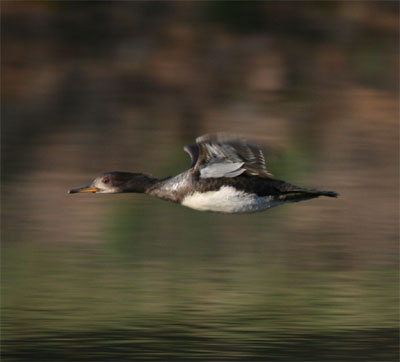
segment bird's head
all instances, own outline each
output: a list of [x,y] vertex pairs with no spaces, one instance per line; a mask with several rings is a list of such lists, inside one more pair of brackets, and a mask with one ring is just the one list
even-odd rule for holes
[[136,173],[113,171],[115,172],[106,172],[95,178],[91,184],[87,186],[69,190],[68,193],[122,193],[126,192],[143,193],[150,184],[152,184],[154,179],[142,173]]

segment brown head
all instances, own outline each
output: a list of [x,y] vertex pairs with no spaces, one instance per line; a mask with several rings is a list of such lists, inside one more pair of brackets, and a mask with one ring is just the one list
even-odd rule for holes
[[144,193],[148,187],[155,183],[158,180],[141,173],[136,173],[113,171],[115,172],[106,172],[94,179],[94,180],[90,185],[83,187],[69,190],[68,193],[122,193],[127,192],[140,193]]

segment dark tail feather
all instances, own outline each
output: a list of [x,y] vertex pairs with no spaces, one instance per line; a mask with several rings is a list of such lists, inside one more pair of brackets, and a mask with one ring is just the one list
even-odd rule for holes
[[284,200],[287,201],[296,202],[311,199],[316,198],[320,196],[334,197],[338,197],[340,195],[337,193],[332,191],[310,190],[306,190],[302,189],[304,190],[299,190],[288,192],[285,194],[279,196],[279,198]]
[[314,190],[316,191],[311,191],[316,194],[318,195],[316,196],[321,196],[334,197],[338,197],[339,195],[339,194],[333,191],[326,191]]
[[274,187],[278,190],[279,194],[278,198],[282,200],[293,202],[301,201],[316,198],[320,196],[333,197],[337,197],[340,195],[333,191],[327,191],[315,189],[308,189],[290,184],[279,180],[275,180],[275,184]]

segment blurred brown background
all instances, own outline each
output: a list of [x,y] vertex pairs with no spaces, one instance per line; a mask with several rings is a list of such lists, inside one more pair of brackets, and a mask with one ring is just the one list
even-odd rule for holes
[[[2,221],[3,353],[12,359],[52,360],[144,358],[155,358],[154,345],[160,355],[176,359],[201,358],[254,359],[267,357],[278,360],[343,359],[350,347],[359,360],[379,360],[383,348],[386,360],[397,360],[398,292],[398,5],[397,1],[259,2],[89,2],[5,1],[1,3],[2,21]],[[85,185],[101,172],[119,170],[148,172],[160,177],[180,172],[190,165],[182,147],[202,134],[217,131],[238,133],[274,149],[266,155],[268,168],[276,177],[300,185],[334,190],[342,194],[338,200],[321,199],[274,209],[261,214],[235,216],[201,213],[139,195],[66,195],[69,188]],[[94,337],[74,353],[77,340],[86,333]],[[122,343],[104,350],[104,340]],[[328,347],[324,337],[336,342]],[[333,334],[347,332],[345,339]],[[281,342],[290,346],[280,350]]]

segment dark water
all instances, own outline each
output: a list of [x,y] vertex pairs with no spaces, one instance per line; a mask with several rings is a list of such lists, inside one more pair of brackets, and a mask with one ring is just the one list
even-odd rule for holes
[[[382,264],[384,255],[369,256],[370,260],[356,261],[339,239],[347,237],[336,230],[333,238],[325,237],[326,230],[310,230],[307,237],[298,230],[290,230],[288,214],[296,213],[295,206],[287,206],[261,214],[234,216],[199,213],[155,200],[139,199],[137,205],[129,195],[120,197],[119,206],[110,198],[96,199],[91,201],[74,199],[69,202],[91,202],[98,206],[111,208],[107,218],[102,219],[102,236],[85,236],[82,241],[65,239],[45,241],[16,241],[3,245],[3,303],[3,353],[7,360],[55,360],[60,361],[150,359],[166,360],[215,359],[238,360],[395,360],[398,351],[397,308],[397,269],[394,263]],[[117,213],[119,208],[129,215],[126,220]],[[331,211],[336,207],[320,200]],[[305,209],[314,207],[306,204]]]
[[122,360],[134,358],[169,359],[193,359],[262,360],[266,358],[276,360],[393,360],[397,352],[396,304],[396,292],[392,289],[396,282],[396,271],[390,269],[363,271],[351,268],[347,270],[319,267],[314,270],[306,270],[294,261],[287,266],[279,252],[271,255],[268,249],[250,240],[254,251],[230,252],[226,255],[217,255],[203,245],[204,255],[187,251],[190,245],[179,239],[180,247],[154,245],[154,254],[149,249],[146,258],[133,251],[91,246],[79,247],[40,245],[33,248],[7,247],[3,250],[6,271],[3,275],[3,328],[5,356],[21,360]]
[[[7,2],[2,2],[2,185],[1,315],[2,361],[256,360],[269,361],[399,361],[398,182],[399,169],[398,136],[398,3],[388,1],[272,2]],[[227,215],[203,213],[141,195],[67,195],[67,189],[86,185],[101,172],[118,170],[150,173],[158,177],[176,174],[189,167],[189,158],[181,149],[201,134],[222,131],[245,135],[267,146],[267,167],[276,177],[297,185],[337,191],[339,199],[321,198],[249,215]]]

